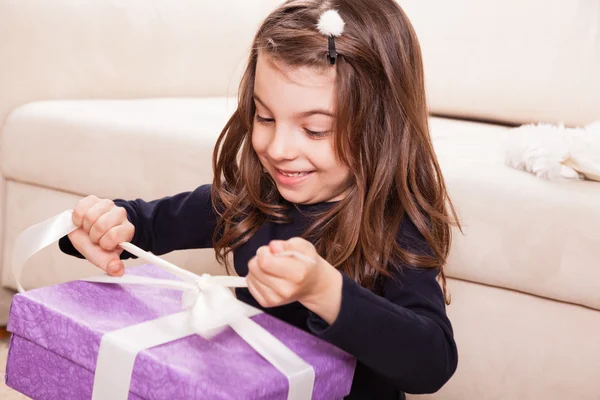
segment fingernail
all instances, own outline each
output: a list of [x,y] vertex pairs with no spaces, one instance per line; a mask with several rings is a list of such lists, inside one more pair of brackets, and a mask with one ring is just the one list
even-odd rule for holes
[[120,265],[118,263],[114,263],[110,265],[109,265],[107,269],[107,272],[111,274],[113,274],[117,272],[120,269]]
[[274,251],[279,252],[283,252],[285,249],[284,243],[280,241],[277,241],[273,243],[273,247]]

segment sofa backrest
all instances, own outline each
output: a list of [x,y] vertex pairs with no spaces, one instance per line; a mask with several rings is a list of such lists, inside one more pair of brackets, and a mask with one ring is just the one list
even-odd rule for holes
[[464,0],[446,1],[398,0],[414,25],[423,50],[430,108],[433,113],[451,116],[492,120],[516,124],[533,122],[564,123],[568,125],[581,126],[600,119],[600,0]]
[[16,107],[34,101],[60,99],[121,99],[147,97],[220,96],[235,95],[251,41],[261,21],[282,0],[188,0],[166,1],[144,0],[64,0],[28,1],[0,0],[0,130],[8,113]]
[[[0,0],[0,130],[7,113],[18,106],[32,101],[56,99],[215,96],[235,95],[252,37],[261,21],[281,0],[234,0],[212,1],[180,0],[173,2],[129,0],[110,2],[103,0],[70,0],[26,1]],[[600,119],[600,0],[460,0],[452,1],[397,0],[407,13],[416,29],[423,49],[430,108],[433,113],[466,118],[495,120],[510,123],[543,122],[564,122],[570,125],[581,125]]]

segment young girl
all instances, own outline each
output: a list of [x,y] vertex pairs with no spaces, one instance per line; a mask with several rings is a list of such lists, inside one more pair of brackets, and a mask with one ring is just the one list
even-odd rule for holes
[[402,399],[405,393],[429,393],[437,391],[451,378],[457,366],[457,349],[446,313],[444,267],[448,252],[453,213],[429,137],[422,62],[418,41],[408,19],[394,0],[289,0],[269,15],[256,33],[248,65],[240,86],[238,107],[219,136],[213,159],[214,181],[193,190],[156,200],[101,200],[92,196],[81,200],[74,209],[73,222],[81,228],[61,239],[60,246],[65,253],[84,258],[113,275],[124,274],[123,258],[134,257],[117,246],[128,241],[158,255],[181,249],[214,247],[218,259],[226,265],[232,251],[236,273],[247,278],[248,289],[237,289],[237,298],[330,342],[354,355],[358,361],[350,399]]

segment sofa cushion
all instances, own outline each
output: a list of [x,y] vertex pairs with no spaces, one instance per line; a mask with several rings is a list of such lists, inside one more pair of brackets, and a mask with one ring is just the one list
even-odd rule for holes
[[214,145],[224,125],[235,109],[236,98],[218,98],[79,101],[52,101],[32,103],[18,108],[9,116],[3,132],[0,159],[2,175],[8,179],[34,184],[82,195],[94,194],[101,197],[154,198],[194,188],[198,185],[212,181],[212,154]]
[[435,147],[453,201],[463,225],[463,234],[455,230],[448,270],[449,275],[461,279],[508,288],[600,309],[600,229],[600,183],[589,181],[547,181],[505,165],[505,149],[512,133],[507,127],[449,119],[433,118],[430,124]]
[[600,367],[600,348],[596,334],[600,329],[600,319],[597,311],[575,305],[557,302],[521,293],[453,279],[448,279],[448,288],[455,294],[453,303],[448,307],[448,314],[453,326],[459,354],[459,363],[457,371],[450,381],[434,394],[407,396],[407,400],[580,400],[597,400],[600,392],[600,382],[597,378]]

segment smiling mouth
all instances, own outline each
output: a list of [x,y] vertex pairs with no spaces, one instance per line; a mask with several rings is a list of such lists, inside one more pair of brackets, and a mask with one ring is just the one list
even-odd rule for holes
[[300,177],[305,176],[311,173],[312,171],[293,172],[291,171],[283,171],[278,169],[277,171],[283,175],[289,177]]

